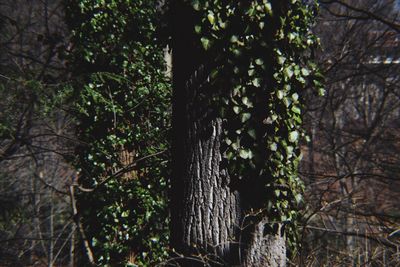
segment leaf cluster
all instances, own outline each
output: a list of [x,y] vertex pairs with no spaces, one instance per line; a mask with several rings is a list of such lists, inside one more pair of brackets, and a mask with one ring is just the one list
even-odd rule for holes
[[165,257],[165,246],[168,240],[167,230],[166,193],[166,164],[167,154],[159,153],[168,149],[167,130],[169,126],[169,83],[164,74],[165,68],[163,56],[163,48],[159,45],[157,29],[158,25],[157,0],[136,1],[114,0],[100,1],[82,0],[68,2],[68,21],[73,33],[74,50],[71,58],[74,75],[77,79],[74,86],[76,99],[75,114],[80,123],[76,132],[82,144],[77,149],[74,163],[80,172],[79,185],[91,192],[80,192],[78,196],[78,206],[84,227],[96,259],[96,263],[102,266],[122,266],[131,263],[143,265],[153,264]]
[[311,59],[313,48],[318,44],[318,40],[311,32],[316,4],[306,4],[302,1],[293,0],[287,1],[270,1],[266,0],[238,1],[211,0],[205,1],[193,0],[187,2],[200,21],[194,27],[199,44],[205,52],[215,59],[214,67],[210,72],[210,86],[216,90],[214,102],[226,124],[224,138],[225,148],[225,158],[231,175],[242,184],[251,185],[262,184],[265,190],[263,203],[259,207],[265,210],[271,222],[289,222],[292,227],[289,233],[293,241],[295,237],[295,226],[298,215],[298,206],[302,200],[303,185],[297,174],[297,166],[300,158],[299,139],[306,137],[302,127],[302,92],[310,86],[322,91],[320,87],[321,75]]

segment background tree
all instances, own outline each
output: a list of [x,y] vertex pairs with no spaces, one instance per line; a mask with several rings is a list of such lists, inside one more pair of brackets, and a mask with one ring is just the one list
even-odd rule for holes
[[309,251],[303,254],[306,264],[311,266],[356,264],[366,266],[394,266],[399,264],[396,249],[399,244],[391,233],[397,229],[399,224],[398,191],[398,151],[399,89],[398,85],[399,61],[398,41],[400,27],[398,1],[321,1],[321,10],[316,29],[317,33],[321,39],[321,51],[317,54],[326,79],[326,94],[323,101],[317,100],[311,95],[307,100],[307,119],[305,124],[311,136],[311,141],[304,150],[305,154],[301,170],[308,184],[309,204],[314,208],[307,211],[307,233],[303,234],[309,240],[305,244]]
[[60,1],[12,1],[4,0],[0,4],[0,156],[0,265],[5,266],[16,265],[20,266],[39,265],[52,266],[56,263],[65,263],[71,262],[74,243],[74,227],[71,223],[69,203],[65,186],[70,183],[73,171],[64,158],[73,150],[72,119],[65,111],[65,100],[69,91],[65,83],[67,76],[64,57],[67,45],[68,32],[64,23],[64,11]]

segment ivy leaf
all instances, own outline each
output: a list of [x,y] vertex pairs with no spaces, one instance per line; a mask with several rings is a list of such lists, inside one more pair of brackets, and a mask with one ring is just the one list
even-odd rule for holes
[[289,137],[289,141],[293,143],[294,143],[298,140],[299,134],[297,131],[292,131],[291,133],[290,131]]
[[250,119],[251,118],[251,114],[249,113],[245,113],[241,114],[241,122],[243,123]]
[[248,74],[250,77],[254,75],[255,71],[254,69],[249,69],[248,72]]
[[250,101],[248,97],[242,97],[242,103],[248,107],[249,108],[253,107],[253,103]]
[[196,25],[195,27],[195,31],[197,34],[201,33],[201,26],[200,25]]
[[270,15],[272,15],[272,8],[271,3],[265,3],[264,8],[265,6],[265,11]]
[[261,58],[257,58],[255,61],[256,64],[258,65],[262,65],[264,62]]
[[291,109],[294,113],[299,114],[301,114],[301,111],[299,107],[295,106],[294,105]]
[[233,152],[229,152],[225,154],[227,155],[225,156],[228,160],[232,160],[234,156]]
[[216,69],[213,69],[210,74],[210,76],[213,80],[214,79],[218,76],[219,71],[216,67]]
[[278,59],[278,63],[279,65],[283,65],[285,63],[286,59],[284,56],[279,56]]
[[236,142],[231,144],[232,149],[236,150],[240,147],[239,146]]
[[295,66],[294,73],[297,77],[299,75],[301,71],[298,66]]
[[289,107],[290,106],[292,102],[291,99],[287,98],[284,98],[283,101],[286,107]]
[[246,159],[248,155],[247,151],[245,150],[240,150],[239,156],[244,159]]
[[240,95],[242,86],[241,85],[237,85],[233,90],[233,94],[234,96],[239,95]]
[[283,99],[284,95],[284,92],[282,90],[278,90],[277,93],[278,100],[279,99]]
[[301,194],[296,194],[295,197],[296,203],[299,204],[302,202],[303,198]]
[[250,159],[254,156],[253,155],[251,150],[247,150],[244,149],[240,150],[239,155],[241,158],[246,159]]
[[291,146],[287,146],[286,149],[287,158],[289,159],[290,158],[294,155],[291,154],[293,154],[294,148]]
[[207,16],[208,19],[211,25],[214,25],[215,21],[215,17],[213,13],[211,12],[209,12]]
[[232,49],[234,50],[232,51],[235,56],[240,56],[241,55],[241,51],[239,49],[235,48],[236,49]]
[[258,78],[256,78],[252,80],[252,82],[253,86],[258,87],[260,87],[260,79]]
[[280,191],[279,189],[275,189],[274,192],[277,198],[278,197],[279,197],[281,192]]
[[232,142],[229,138],[225,138],[225,142],[228,146],[232,144]]
[[256,139],[256,131],[253,129],[249,129],[247,132],[251,138],[252,137],[255,141]]
[[238,41],[238,37],[236,35],[232,35],[230,39],[230,42],[235,43]]
[[284,69],[284,75],[290,79],[293,75],[293,71],[291,67],[288,67]]
[[204,49],[207,50],[211,47],[211,43],[210,40],[204,37],[201,38],[201,42],[202,44]]
[[250,16],[248,17],[253,17],[255,13],[256,10],[255,9],[252,5],[247,11],[246,14]]
[[200,7],[199,0],[192,0],[192,7],[197,11],[201,10],[200,9]]
[[275,142],[270,145],[270,150],[273,151],[277,151],[277,145]]
[[303,76],[308,76],[309,74],[309,70],[305,68],[303,68],[302,67],[301,72]]

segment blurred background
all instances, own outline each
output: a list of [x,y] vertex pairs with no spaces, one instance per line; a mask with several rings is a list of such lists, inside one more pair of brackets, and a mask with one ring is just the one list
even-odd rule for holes
[[399,1],[378,0],[346,1],[320,1],[320,12],[315,31],[321,42],[321,49],[316,56],[325,76],[325,96],[321,99],[308,94],[307,98],[305,126],[312,142],[303,145],[303,157],[300,172],[306,184],[309,209],[304,211],[305,217],[303,237],[303,259],[305,266],[399,266],[400,262],[399,245],[400,233],[394,232],[400,228],[400,161],[399,153],[400,145],[400,109],[399,94],[400,40]]

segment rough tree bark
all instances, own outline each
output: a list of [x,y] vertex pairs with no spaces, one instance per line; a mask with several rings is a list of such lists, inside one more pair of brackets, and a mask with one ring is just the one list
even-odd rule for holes
[[262,191],[253,184],[233,187],[227,170],[222,162],[221,141],[224,124],[215,108],[205,100],[211,97],[212,90],[203,90],[202,85],[208,76],[207,67],[212,63],[212,59],[207,59],[207,55],[195,48],[193,31],[195,18],[190,10],[186,9],[182,1],[174,1],[172,7],[173,31],[173,116],[172,120],[173,128],[173,160],[171,186],[171,245],[183,259],[178,260],[179,266],[285,266],[286,252],[284,238],[279,231],[272,233],[264,227],[269,223],[267,218],[251,222],[246,215],[253,208],[248,204],[255,202],[248,198],[258,199]]

